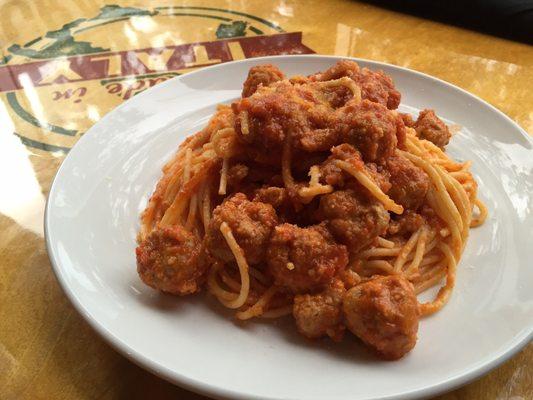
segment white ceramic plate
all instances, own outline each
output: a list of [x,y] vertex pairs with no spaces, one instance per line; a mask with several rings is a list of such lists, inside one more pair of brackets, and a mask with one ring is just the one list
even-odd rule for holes
[[312,73],[327,68],[337,61],[335,57],[313,56],[282,56],[248,60],[211,67],[167,81],[131,99],[107,115],[86,133],[63,162],[50,191],[45,220],[46,238],[49,254],[57,276],[68,297],[93,328],[128,358],[168,380],[185,387],[214,397],[250,399],[412,399],[436,394],[474,379],[507,359],[531,339],[533,330],[533,279],[531,235],[533,231],[533,145],[524,132],[509,118],[478,98],[450,84],[414,71],[375,62],[356,60],[363,66],[383,70],[392,76],[402,95],[402,109],[414,112],[425,107],[434,108],[444,118],[463,127],[449,145],[448,151],[459,160],[471,159],[480,188],[480,196],[488,206],[490,215],[484,226],[473,230],[459,267],[456,287],[450,302],[440,313],[422,320],[416,347],[406,358],[395,362],[383,362],[371,356],[352,338],[338,345],[326,340],[312,343],[297,334],[290,319],[271,323],[253,322],[241,326],[231,321],[225,309],[203,296],[177,298],[160,294],[141,283],[137,275],[134,251],[139,215],[160,174],[160,168],[184,138],[203,127],[219,102],[227,102],[238,97],[249,67],[263,63],[275,63],[288,75]]

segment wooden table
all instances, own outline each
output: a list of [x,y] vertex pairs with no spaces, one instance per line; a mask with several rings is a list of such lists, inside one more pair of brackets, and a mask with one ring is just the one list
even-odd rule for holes
[[[205,65],[258,55],[312,52],[360,57],[392,63],[428,73],[457,85],[483,98],[513,118],[529,133],[533,135],[533,51],[529,46],[397,13],[354,1],[285,1],[281,0],[236,2],[199,1],[122,1],[120,8],[104,1],[40,0],[4,1],[0,6],[0,166],[0,358],[0,399],[78,399],[166,398],[198,399],[202,397],[173,386],[137,367],[115,352],[95,334],[73,308],[62,292],[52,272],[44,244],[42,222],[45,200],[53,176],[68,150],[85,131],[105,113],[131,96],[172,76]],[[463,399],[525,400],[533,398],[533,347],[532,343],[511,360],[477,381],[438,398],[442,400]],[[212,53],[221,46],[226,50],[217,59]],[[142,63],[129,63],[128,53]],[[149,50],[167,45],[167,51]],[[168,61],[178,55],[178,64]],[[151,59],[149,53],[160,55]]]

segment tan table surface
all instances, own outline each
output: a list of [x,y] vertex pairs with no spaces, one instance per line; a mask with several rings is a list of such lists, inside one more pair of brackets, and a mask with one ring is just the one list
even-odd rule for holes
[[[483,98],[516,120],[529,134],[533,134],[533,49],[526,45],[397,13],[354,1],[294,1],[286,0],[220,1],[143,1],[5,0],[0,5],[0,122],[0,399],[85,399],[160,398],[198,399],[203,398],[167,383],[134,365],[111,349],[76,312],[62,292],[52,272],[44,244],[42,222],[45,201],[52,178],[67,151],[85,131],[104,114],[132,95],[177,74],[213,62],[209,43],[175,48],[189,64],[171,67],[161,57],[149,58],[150,49],[196,42],[215,42],[215,47],[235,43],[223,61],[258,55],[311,52],[360,57],[392,63],[428,73],[457,85]],[[529,344],[525,349],[501,366],[475,382],[437,398],[441,400],[463,399],[533,400],[533,345]],[[144,66],[136,69],[123,61],[131,51],[149,49],[134,53]]]

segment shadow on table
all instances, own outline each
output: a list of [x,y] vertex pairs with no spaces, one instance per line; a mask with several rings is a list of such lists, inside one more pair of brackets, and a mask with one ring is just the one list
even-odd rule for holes
[[416,16],[462,27],[529,44],[533,44],[533,0],[467,0],[463,1],[451,0],[437,0],[433,1],[421,0],[363,0],[364,2],[387,8],[399,12],[411,14]]

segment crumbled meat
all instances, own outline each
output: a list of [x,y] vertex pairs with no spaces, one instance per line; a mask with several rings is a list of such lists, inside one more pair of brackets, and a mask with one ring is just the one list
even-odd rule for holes
[[399,155],[395,155],[388,158],[386,162],[386,168],[390,176],[389,179],[392,186],[388,194],[395,202],[401,204],[406,210],[417,210],[423,203],[430,185],[430,181],[428,176],[423,170],[416,166],[409,160]]
[[384,193],[388,193],[392,185],[390,181],[390,176],[387,170],[381,165],[372,163],[365,164],[366,171],[371,178]]
[[319,338],[327,335],[337,341],[342,339],[345,327],[342,323],[342,304],[343,296],[346,291],[342,282],[337,279],[333,279],[324,291],[314,295],[306,294],[294,296],[293,313],[298,331],[305,336],[311,339]]
[[[303,132],[295,138],[299,141],[298,149],[299,148],[308,152],[315,152],[326,151],[339,142],[341,137],[340,133],[337,129],[326,127],[328,128],[321,128]],[[333,125],[333,123],[328,121],[329,118],[324,118],[321,123],[318,118],[316,120],[318,124],[324,126],[328,125]]]
[[[290,145],[295,149],[310,153],[327,151],[332,147],[343,142],[351,142],[362,153],[365,160],[372,162],[389,156],[397,145],[403,146],[403,138],[405,134],[401,117],[386,107],[396,108],[400,94],[395,90],[391,80],[382,73],[359,68],[355,63],[343,60],[329,70],[311,77],[298,83],[285,80],[269,82],[269,86],[261,85],[255,86],[253,95],[234,102],[232,106],[235,116],[235,129],[241,141],[250,145],[260,154],[278,154],[288,132],[291,132]],[[351,89],[343,85],[336,86],[320,84],[322,80],[335,79],[346,76],[360,86],[364,98],[361,103],[359,95],[355,96]],[[256,83],[253,73],[249,78],[251,83]]]
[[401,99],[401,93],[395,89],[392,79],[381,71],[372,71],[364,67],[356,77],[355,81],[360,85],[362,98],[378,103],[392,110],[397,108],[399,106]]
[[406,150],[406,144],[405,146],[407,134],[408,129],[405,124],[403,118],[397,113],[395,114],[396,120],[396,129],[397,147],[402,150]]
[[420,138],[430,141],[440,148],[444,148],[448,144],[451,134],[446,124],[442,120],[438,118],[433,110],[427,109],[420,112],[419,116],[414,126],[415,131]]
[[334,65],[328,69],[322,72],[317,73],[309,76],[310,80],[315,81],[326,81],[339,79],[343,77],[347,77],[353,79],[360,73],[360,69],[357,63],[353,61],[347,60],[340,60]]
[[339,190],[321,197],[318,215],[320,219],[327,221],[327,226],[335,238],[341,243],[345,244],[351,252],[357,252],[372,243],[375,238],[386,231],[390,217],[389,214],[380,203],[374,200],[366,199],[361,196],[357,196],[356,192],[352,190]]
[[335,164],[335,160],[339,160],[346,161],[360,169],[364,167],[364,164],[361,158],[361,154],[351,145],[345,143],[331,148],[331,154],[326,161],[323,162],[320,166],[320,178],[323,183],[331,185],[335,187],[344,187],[346,178],[350,176]]
[[400,103],[401,95],[395,88],[391,78],[381,71],[373,71],[366,68],[360,69],[357,63],[347,60],[341,60],[333,66],[325,71],[310,76],[309,78],[314,81],[325,81],[339,79],[343,77],[347,77],[353,80],[360,86],[362,99],[366,99],[380,104],[390,109],[396,109]]
[[291,146],[308,152],[328,150],[340,135],[336,130],[329,127],[334,125],[334,116],[330,106],[321,102],[317,89],[309,85],[291,85],[288,81],[283,81],[266,88],[261,88],[251,97],[242,99],[232,104],[236,117],[235,129],[241,140],[254,146],[260,152],[270,152],[274,149],[279,150],[285,139],[287,132],[291,132]]
[[269,204],[276,209],[285,205],[288,199],[287,191],[285,188],[270,186],[266,186],[255,190],[253,201],[257,201]]
[[349,330],[384,358],[392,360],[401,358],[416,345],[419,317],[418,304],[411,282],[400,276],[388,276],[386,277],[377,277],[353,287],[344,295],[343,306],[346,324]]
[[320,166],[320,179],[322,183],[331,185],[337,188],[351,188],[362,193],[368,193],[367,189],[365,188],[348,173],[343,170],[336,164],[336,160],[346,161],[352,166],[359,170],[364,170],[379,187],[384,193],[388,192],[391,186],[389,179],[388,171],[381,166],[374,163],[363,163],[360,153],[351,145],[345,143],[331,148],[331,154]]
[[247,261],[250,264],[257,264],[263,261],[266,253],[266,247],[269,241],[272,230],[278,221],[276,213],[271,205],[255,201],[249,201],[243,193],[237,193],[215,208],[208,230],[205,236],[205,243],[208,250],[214,257],[219,259],[224,262],[228,262],[234,260],[234,256],[220,230],[220,227],[223,222],[227,223],[235,239],[243,251]]
[[146,239],[142,241],[136,250],[137,264],[137,271],[143,282],[155,289],[172,294],[185,295],[197,292],[203,283],[208,265],[205,258],[202,254],[200,241],[191,233],[180,226],[159,227],[151,232]]
[[322,88],[321,92],[325,99],[330,104],[332,108],[336,109],[344,106],[354,97],[354,93],[352,91],[349,87],[342,85],[337,86],[327,86]]
[[346,266],[348,259],[346,247],[335,243],[328,231],[321,225],[305,228],[301,228],[295,225],[285,223],[277,226],[273,232],[267,254],[269,272],[274,277],[276,285],[280,286],[293,293],[300,293],[312,291],[328,283],[335,274]]
[[406,210],[402,215],[397,215],[391,220],[387,231],[389,235],[402,235],[411,234],[417,231],[422,226],[424,222],[424,218],[419,214],[410,210]]
[[227,185],[232,188],[238,188],[243,180],[246,178],[249,172],[249,167],[243,164],[235,164],[228,169],[227,180]]
[[339,116],[339,125],[344,141],[353,145],[362,155],[365,162],[378,162],[387,158],[393,154],[398,144],[397,131],[399,116],[382,105],[365,100],[356,105],[350,105],[338,110]]
[[253,67],[249,70],[248,76],[246,80],[243,85],[242,97],[248,97],[255,93],[259,86],[268,86],[273,83],[285,79],[284,74],[280,71],[278,67],[270,64],[266,64]]
[[399,113],[399,114],[403,121],[405,126],[409,127],[413,127],[415,123],[415,122],[410,114],[404,113]]

